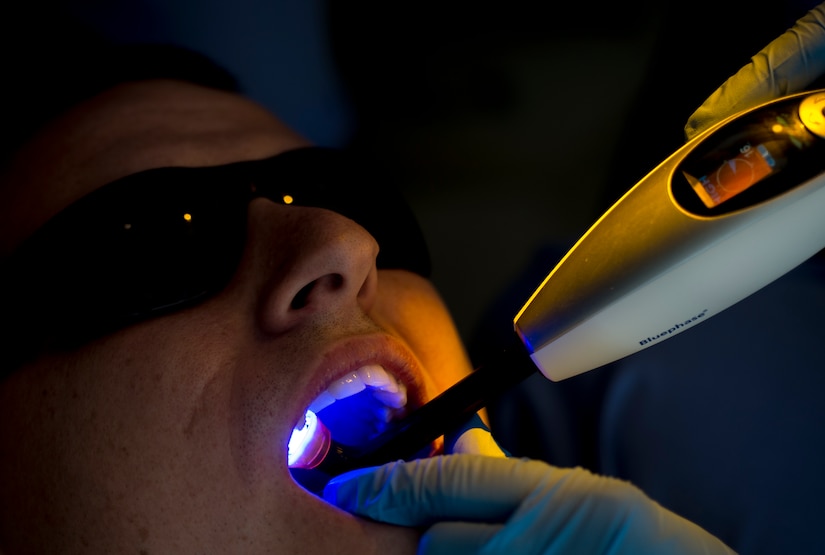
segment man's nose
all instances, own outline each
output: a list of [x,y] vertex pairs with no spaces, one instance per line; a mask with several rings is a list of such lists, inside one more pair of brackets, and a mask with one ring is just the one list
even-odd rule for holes
[[260,300],[260,324],[266,333],[282,333],[306,319],[319,315],[338,314],[356,309],[367,313],[374,303],[377,289],[377,276],[376,259],[379,248],[374,238],[362,227],[353,221],[332,211],[315,208],[270,206],[279,212],[277,229],[264,249],[265,275]]

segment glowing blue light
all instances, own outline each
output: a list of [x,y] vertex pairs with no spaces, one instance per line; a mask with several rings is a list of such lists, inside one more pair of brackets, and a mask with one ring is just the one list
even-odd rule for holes
[[288,446],[288,464],[291,466],[295,464],[303,454],[309,444],[312,440],[316,431],[318,424],[317,418],[314,412],[307,410],[306,412],[304,425],[299,428],[295,428],[292,433]]

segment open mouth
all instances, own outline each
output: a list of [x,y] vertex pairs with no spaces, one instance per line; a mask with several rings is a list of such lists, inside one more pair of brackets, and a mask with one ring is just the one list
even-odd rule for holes
[[288,449],[289,465],[291,469],[314,469],[325,461],[333,443],[337,445],[334,451],[340,454],[342,449],[356,453],[388,428],[392,422],[405,416],[408,411],[407,386],[381,365],[373,363],[362,366],[330,384],[308,407],[303,422],[293,430]]
[[406,415],[407,411],[407,387],[381,366],[376,363],[361,367],[333,383],[313,401],[308,408],[313,411],[329,430],[333,439],[342,444],[352,446],[362,446],[386,429],[389,423]]

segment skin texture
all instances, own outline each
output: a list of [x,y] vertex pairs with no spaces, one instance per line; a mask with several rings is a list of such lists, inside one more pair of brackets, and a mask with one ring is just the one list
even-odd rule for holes
[[[403,270],[375,270],[376,242],[363,228],[340,215],[323,209],[281,206],[260,198],[249,204],[249,240],[240,266],[228,288],[200,305],[118,331],[72,352],[42,356],[0,383],[0,543],[1,553],[414,553],[418,536],[414,530],[376,524],[350,516],[306,492],[291,479],[286,464],[286,441],[311,400],[334,379],[368,359],[380,357],[407,381],[413,401],[425,402],[469,372],[470,365],[446,307],[429,281]],[[262,108],[238,96],[181,82],[156,80],[120,85],[77,107],[42,132],[15,158],[0,186],[0,256],[6,256],[18,243],[69,203],[116,178],[144,169],[169,165],[205,166],[266,157],[307,143]],[[301,290],[309,292],[300,303],[293,302]]]

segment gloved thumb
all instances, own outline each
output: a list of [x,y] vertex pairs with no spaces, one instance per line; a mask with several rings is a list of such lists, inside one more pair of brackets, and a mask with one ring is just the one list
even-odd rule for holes
[[458,429],[445,435],[444,448],[444,454],[477,454],[490,456],[503,457],[510,456],[507,452],[501,448],[493,437],[489,429],[477,413]]

